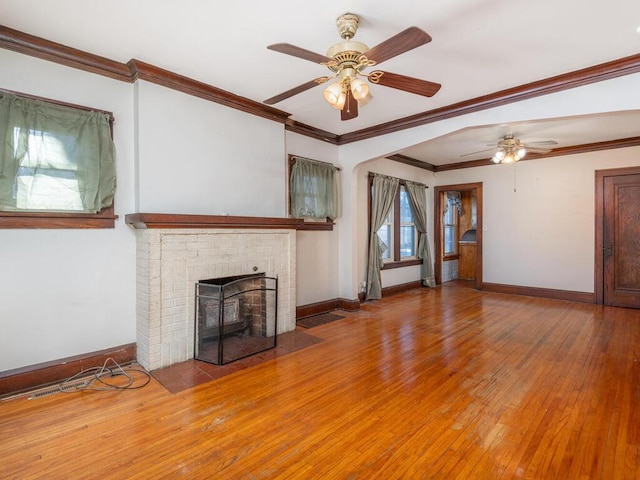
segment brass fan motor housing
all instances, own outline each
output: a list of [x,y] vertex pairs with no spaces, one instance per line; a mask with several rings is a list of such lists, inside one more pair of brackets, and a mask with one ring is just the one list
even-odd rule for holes
[[332,58],[334,62],[323,64],[335,73],[339,73],[345,69],[350,68],[359,71],[368,66],[373,65],[362,55],[370,49],[366,44],[352,40],[357,31],[359,19],[355,14],[347,13],[338,18],[336,22],[340,36],[345,41],[334,44],[327,51],[326,56]]
[[358,16],[354,14],[350,13],[346,13],[337,18],[336,23],[340,37],[346,40],[348,40],[354,37],[357,31],[359,20]]

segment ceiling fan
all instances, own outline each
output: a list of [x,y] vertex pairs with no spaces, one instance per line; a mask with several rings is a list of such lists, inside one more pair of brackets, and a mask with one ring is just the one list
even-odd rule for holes
[[431,41],[431,37],[420,28],[410,27],[372,48],[360,42],[352,40],[357,31],[359,19],[355,14],[347,13],[337,19],[338,32],[343,41],[335,44],[328,49],[326,56],[286,43],[269,44],[268,49],[318,63],[327,67],[332,75],[319,77],[268,99],[263,102],[272,105],[330,80],[335,79],[324,91],[324,97],[330,105],[341,111],[341,121],[358,117],[358,105],[364,106],[372,97],[367,84],[361,78],[367,79],[370,83],[381,85],[431,98],[441,88],[440,84],[398,74],[376,70],[365,74],[366,69]]
[[553,145],[557,145],[557,142],[552,140],[529,142],[523,142],[519,139],[514,137],[514,135],[507,135],[496,143],[486,145],[492,148],[461,155],[463,157],[485,152],[494,151],[492,158],[493,163],[513,163],[519,161],[528,153],[536,153],[545,154],[551,152],[553,148],[547,148]]

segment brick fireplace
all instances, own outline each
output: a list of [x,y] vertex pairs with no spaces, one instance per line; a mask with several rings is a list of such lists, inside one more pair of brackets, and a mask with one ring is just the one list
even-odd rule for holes
[[241,275],[263,272],[268,276],[278,277],[277,333],[295,330],[296,297],[295,260],[297,219],[137,213],[126,215],[126,222],[136,230],[136,275],[137,281],[136,314],[137,323],[136,336],[138,362],[149,371],[194,358],[195,284],[203,279]]

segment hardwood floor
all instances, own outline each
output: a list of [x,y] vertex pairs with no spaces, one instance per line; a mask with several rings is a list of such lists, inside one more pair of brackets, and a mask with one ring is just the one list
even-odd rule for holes
[[640,479],[640,311],[482,292],[453,286],[413,290],[364,305],[359,312],[344,313],[346,318],[306,331],[323,342],[172,395],[154,380],[141,390],[58,394],[33,400],[21,398],[0,402],[0,479],[146,479],[169,478],[210,479],[433,479]]

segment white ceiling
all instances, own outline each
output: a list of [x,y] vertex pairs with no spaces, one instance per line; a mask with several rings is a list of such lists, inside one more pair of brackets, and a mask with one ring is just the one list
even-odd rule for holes
[[554,141],[558,144],[551,146],[539,146],[553,149],[615,140],[640,136],[640,109],[602,114],[577,116],[516,123],[488,125],[463,129],[414,146],[403,151],[402,155],[421,160],[436,166],[454,163],[491,158],[493,151],[490,146],[508,135],[512,135],[526,144],[531,143],[534,148],[536,142]]
[[[31,0],[1,0],[0,5],[0,24],[123,63],[135,58],[259,102],[327,73],[323,66],[266,49],[269,44],[285,42],[325,55],[327,48],[340,40],[334,20],[346,11],[360,16],[360,25],[355,39],[372,47],[410,26],[418,26],[430,34],[434,41],[380,64],[383,70],[441,83],[443,88],[431,99],[381,86],[372,86],[373,102],[361,108],[359,117],[342,123],[338,112],[323,101],[322,87],[315,87],[273,106],[290,113],[293,120],[340,135],[523,84],[613,60],[640,52],[640,0],[629,0],[447,0],[420,2],[412,0],[325,0],[318,2],[291,0],[216,2],[201,0]],[[460,155],[481,149],[484,144],[494,142],[508,130],[523,137],[564,142],[589,143],[596,140],[573,138],[563,122],[546,122],[535,125],[489,126],[475,132],[463,131],[455,142],[451,134],[402,153],[437,164],[460,161]],[[583,119],[585,128],[598,122],[598,128],[582,133],[597,133],[603,124],[597,119]],[[628,126],[612,117],[606,128]],[[626,118],[640,125],[637,116]]]

